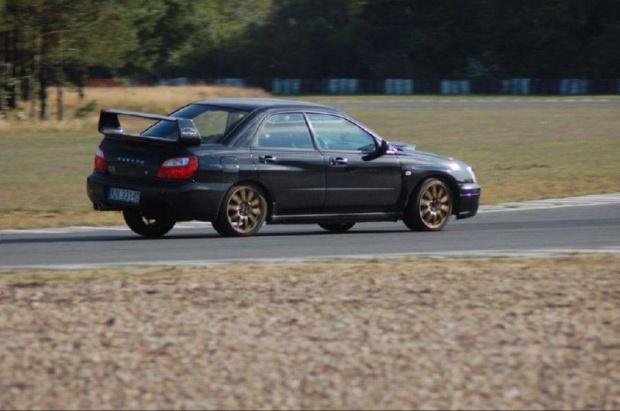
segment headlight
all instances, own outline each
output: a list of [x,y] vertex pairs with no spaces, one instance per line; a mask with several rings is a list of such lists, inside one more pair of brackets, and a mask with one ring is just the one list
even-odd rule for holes
[[472,181],[475,183],[477,183],[477,179],[475,174],[472,168],[473,167],[468,166],[467,169],[469,172],[472,178]]

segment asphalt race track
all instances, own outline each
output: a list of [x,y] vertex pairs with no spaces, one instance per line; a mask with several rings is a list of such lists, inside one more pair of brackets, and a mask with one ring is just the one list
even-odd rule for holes
[[543,202],[526,203],[522,206],[485,207],[476,218],[461,221],[452,220],[442,233],[419,233],[408,231],[402,223],[368,223],[356,225],[348,234],[330,234],[315,225],[265,226],[257,236],[249,238],[222,238],[207,224],[183,224],[159,240],[144,239],[122,227],[100,228],[76,228],[37,230],[0,230],[0,268],[7,269],[21,267],[77,268],[142,264],[203,264],[227,262],[312,259],[319,258],[382,256],[405,254],[418,255],[534,255],[573,252],[609,252],[620,253],[620,194],[606,196],[606,201],[593,202],[568,200],[558,207]]
[[[582,198],[567,199],[568,203],[560,208],[545,206],[530,206],[488,207],[473,219],[450,222],[445,230],[439,233],[415,233],[407,230],[403,223],[368,223],[356,225],[348,234],[330,234],[315,225],[265,226],[255,238],[220,238],[208,224],[180,224],[162,239],[152,240],[141,238],[124,227],[96,228],[89,227],[31,230],[0,230],[0,269],[29,267],[74,268],[146,264],[202,264],[244,261],[299,260],[318,258],[347,258],[396,255],[540,255],[571,252],[609,252],[620,253],[620,193],[601,196],[606,200],[590,202]],[[495,108],[620,107],[620,100],[610,99],[554,98],[535,98],[461,99],[448,97],[444,99],[379,101],[375,102],[351,101],[328,104],[343,108]]]

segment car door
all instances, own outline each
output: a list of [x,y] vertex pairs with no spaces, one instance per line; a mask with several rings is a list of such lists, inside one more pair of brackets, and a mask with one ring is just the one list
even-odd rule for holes
[[325,169],[322,155],[316,148],[313,142],[311,134],[303,114],[298,112],[273,114],[263,122],[252,143],[251,149],[254,163],[259,177],[268,187],[275,203],[275,213],[280,215],[291,214],[303,214],[320,212],[324,204],[325,198]]
[[390,152],[378,157],[370,155],[378,149],[378,140],[368,132],[356,124],[343,117],[329,114],[306,113],[318,146],[326,161],[326,195],[324,212],[338,212],[336,213],[393,211],[397,206],[402,187],[401,166],[398,157]]

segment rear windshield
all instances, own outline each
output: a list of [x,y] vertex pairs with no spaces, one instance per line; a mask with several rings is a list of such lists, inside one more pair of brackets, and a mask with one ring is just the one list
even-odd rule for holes
[[[195,104],[184,107],[169,115],[175,117],[191,119],[193,120],[200,133],[203,143],[216,143],[247,115],[247,111],[204,105]],[[173,139],[177,138],[177,127],[175,123],[168,121],[159,121],[140,134],[147,136]]]

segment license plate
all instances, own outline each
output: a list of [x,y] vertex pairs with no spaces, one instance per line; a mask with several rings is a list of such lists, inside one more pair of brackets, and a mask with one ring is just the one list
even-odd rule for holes
[[110,188],[108,192],[108,199],[114,201],[125,202],[135,204],[139,204],[140,200],[140,192],[138,191],[124,189],[114,188]]

